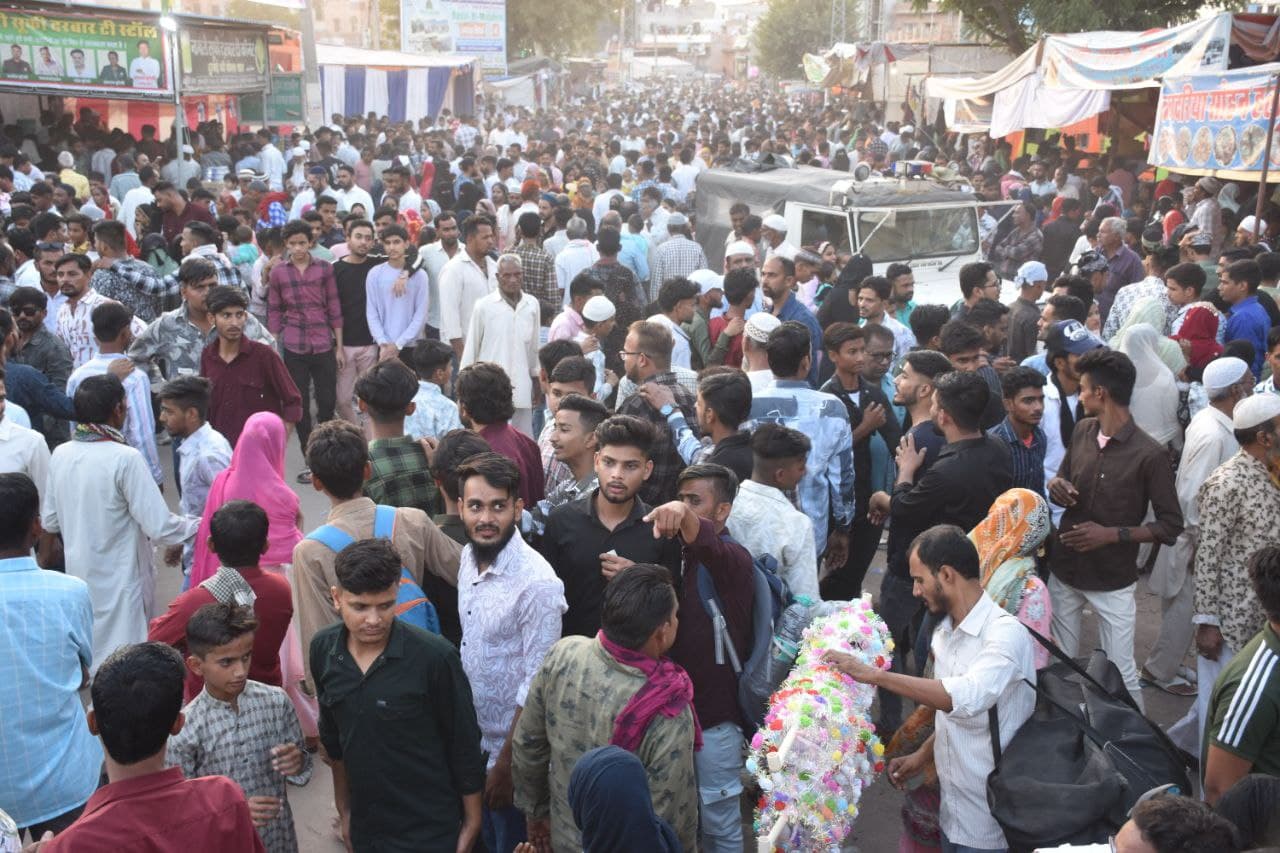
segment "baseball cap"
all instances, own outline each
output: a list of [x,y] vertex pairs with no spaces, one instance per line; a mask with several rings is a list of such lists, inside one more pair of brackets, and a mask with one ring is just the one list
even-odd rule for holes
[[767,343],[770,333],[780,326],[781,322],[776,316],[764,311],[759,311],[752,315],[747,320],[744,327],[744,334],[756,343],[763,344]]
[[1064,353],[1080,355],[1106,346],[1101,339],[1076,320],[1067,320],[1054,323],[1046,336],[1046,350],[1051,353]]
[[587,300],[583,308],[582,315],[584,319],[594,323],[605,321],[615,316],[616,310],[612,302],[606,297],[602,295],[596,295]]
[[1048,281],[1048,276],[1047,269],[1044,264],[1038,261],[1028,261],[1019,268],[1014,279],[1015,283],[1022,285],[1030,285],[1039,282],[1044,282]]
[[1235,430],[1250,429],[1270,421],[1280,414],[1280,395],[1272,393],[1260,393],[1249,397],[1238,403],[1233,412],[1232,422]]
[[701,269],[691,272],[688,276],[689,280],[699,285],[701,294],[705,295],[714,290],[718,289],[723,290],[723,276],[716,273],[708,269]]
[[1077,262],[1077,268],[1080,273],[1086,275],[1108,270],[1108,261],[1100,252],[1094,251],[1086,251],[1080,257]]
[[248,180],[253,181],[256,177],[256,172],[251,168],[242,168],[237,173],[237,178],[241,180]]

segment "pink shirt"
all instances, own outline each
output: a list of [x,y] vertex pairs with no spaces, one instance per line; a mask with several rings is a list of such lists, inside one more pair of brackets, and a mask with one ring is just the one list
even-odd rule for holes
[[584,330],[584,321],[580,314],[571,307],[564,309],[553,321],[548,332],[548,341],[553,341],[561,339],[576,339]]

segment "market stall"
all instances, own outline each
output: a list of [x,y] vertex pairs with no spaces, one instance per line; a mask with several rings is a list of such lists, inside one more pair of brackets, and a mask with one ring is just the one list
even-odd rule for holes
[[0,66],[0,108],[6,122],[36,126],[43,110],[54,108],[76,112],[87,107],[105,119],[107,124],[139,134],[142,126],[168,127],[176,116],[175,82],[181,93],[181,101],[188,126],[216,118],[232,131],[239,126],[238,97],[243,94],[263,95],[269,88],[268,28],[262,26],[176,14],[177,69],[170,36],[162,28],[160,14],[73,4],[0,4],[0,34],[7,48]]

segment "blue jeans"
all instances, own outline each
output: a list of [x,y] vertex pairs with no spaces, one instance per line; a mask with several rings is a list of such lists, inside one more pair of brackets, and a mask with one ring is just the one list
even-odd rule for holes
[[513,806],[494,811],[483,805],[482,810],[482,838],[488,853],[512,853],[516,845],[527,840],[527,829],[525,817],[521,811]]
[[942,837],[942,843],[941,848],[944,853],[1007,853],[1007,848],[980,848],[963,845],[958,845],[949,841],[944,834]]

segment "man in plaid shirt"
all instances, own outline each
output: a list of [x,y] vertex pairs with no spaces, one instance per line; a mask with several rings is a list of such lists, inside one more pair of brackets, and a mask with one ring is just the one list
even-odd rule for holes
[[371,474],[364,484],[363,493],[377,504],[399,507],[413,507],[432,515],[439,511],[438,491],[429,469],[429,462],[422,447],[416,439],[405,434],[404,426],[408,408],[419,388],[415,373],[397,358],[377,363],[358,379],[355,388],[361,412],[369,418],[372,437],[369,443]]
[[655,294],[667,280],[678,277],[688,277],[693,271],[708,268],[708,261],[702,248],[699,244],[688,238],[688,218],[683,214],[676,212],[669,215],[667,222],[667,229],[670,236],[655,249],[651,280]]
[[[331,420],[335,415],[337,370],[344,359],[342,344],[342,314],[331,264],[311,257],[312,231],[309,223],[299,220],[286,224],[283,234],[287,261],[275,265],[269,276],[267,329],[280,341],[283,360],[302,397],[302,417],[298,424],[298,435],[304,451],[311,433],[310,390],[314,383],[319,422]],[[309,482],[309,470],[299,476],[299,482]]]
[[178,296],[179,286],[176,276],[171,279],[162,278],[148,263],[130,257],[126,249],[126,233],[124,224],[117,220],[103,220],[93,227],[93,239],[100,258],[94,262],[94,271],[90,284],[99,293],[130,308],[139,319],[150,322],[158,318],[164,307],[164,299],[173,300]]
[[526,212],[520,216],[516,226],[520,240],[511,252],[521,258],[523,271],[523,290],[538,299],[541,307],[541,326],[548,326],[551,320],[559,311],[562,301],[555,272],[554,260],[537,242],[542,223],[539,214],[532,212]]

